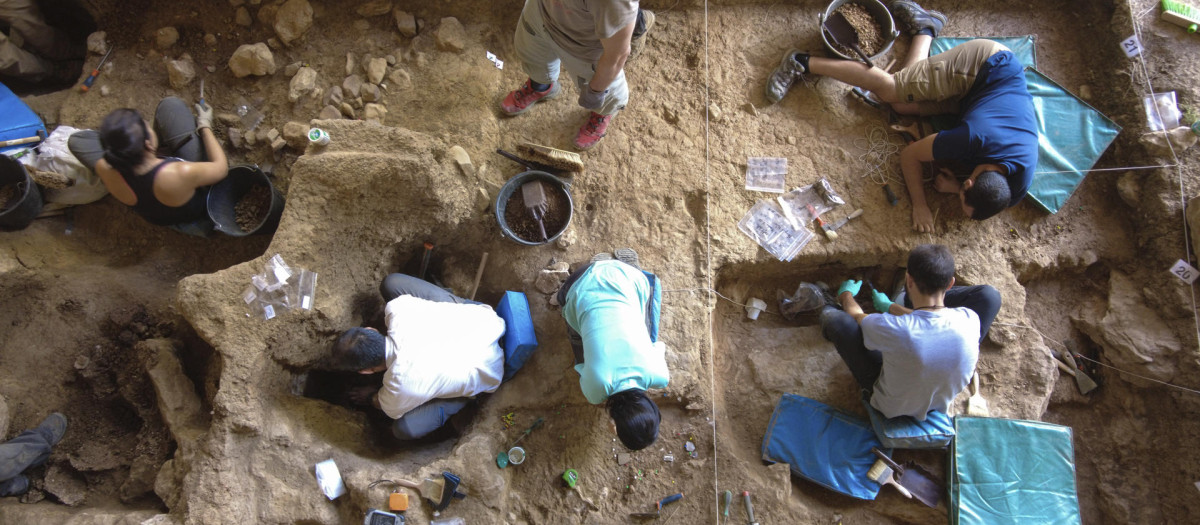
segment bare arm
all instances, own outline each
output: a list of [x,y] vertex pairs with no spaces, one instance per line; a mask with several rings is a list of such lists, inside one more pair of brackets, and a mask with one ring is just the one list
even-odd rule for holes
[[851,293],[847,291],[839,295],[838,299],[842,305],[844,311],[855,319],[855,321],[861,323],[862,319],[866,317],[866,315]]
[[630,44],[636,20],[619,30],[613,36],[600,40],[604,51],[597,63],[595,72],[588,86],[594,92],[604,92],[622,70],[631,50]]
[[901,168],[912,204],[913,229],[919,232],[928,233],[933,232],[933,222],[932,215],[926,200],[922,177],[923,172],[922,163],[934,161],[932,149],[933,143],[937,134],[933,134],[907,146],[901,151]]
[[211,185],[224,179],[228,172],[227,158],[215,136],[210,128],[201,128],[198,133],[202,139],[209,162],[189,162],[182,165],[181,178],[190,183],[195,188]]

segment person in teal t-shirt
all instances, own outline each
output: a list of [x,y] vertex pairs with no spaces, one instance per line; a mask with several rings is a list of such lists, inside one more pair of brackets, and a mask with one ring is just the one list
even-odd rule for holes
[[606,404],[620,440],[630,450],[639,450],[652,444],[656,438],[661,417],[657,406],[646,394],[647,389],[667,387],[669,378],[664,345],[657,338],[658,317],[661,294],[656,276],[640,270],[633,250],[618,250],[618,257],[633,264],[616,260],[598,260],[576,270],[557,293],[575,356],[575,369],[580,375],[580,386],[587,400],[594,404]]

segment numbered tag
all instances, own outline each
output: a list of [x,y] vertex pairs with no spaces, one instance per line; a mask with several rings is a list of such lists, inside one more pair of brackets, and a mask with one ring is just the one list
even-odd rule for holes
[[1136,35],[1134,35],[1121,42],[1121,48],[1129,59],[1137,56],[1142,52],[1142,48]]
[[1185,282],[1190,285],[1193,284],[1200,275],[1200,271],[1183,260],[1178,260],[1170,270],[1171,273]]
[[490,52],[486,52],[486,57],[489,61],[493,62],[495,66],[499,69],[503,69],[504,63],[503,61],[499,59],[496,55]]

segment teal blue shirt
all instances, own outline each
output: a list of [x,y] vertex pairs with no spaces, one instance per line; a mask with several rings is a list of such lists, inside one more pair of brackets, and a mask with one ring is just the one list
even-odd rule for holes
[[591,404],[602,404],[612,394],[634,388],[645,390],[667,387],[669,377],[662,343],[652,343],[646,327],[646,308],[652,292],[649,280],[640,270],[617,261],[598,261],[573,283],[562,306],[563,315],[567,323],[582,336],[585,362],[576,366],[582,391]]

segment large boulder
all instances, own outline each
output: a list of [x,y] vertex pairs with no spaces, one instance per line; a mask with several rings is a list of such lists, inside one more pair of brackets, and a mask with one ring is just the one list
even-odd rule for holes
[[276,70],[276,66],[273,55],[266,43],[261,43],[241,45],[232,55],[228,63],[230,69],[236,77],[241,78],[251,75],[260,76],[274,74]]
[[290,44],[301,37],[311,27],[313,19],[313,8],[307,0],[289,0],[279,8],[275,16],[274,28],[279,39],[285,44]]
[[1162,381],[1171,382],[1177,373],[1177,360],[1183,348],[1180,339],[1171,327],[1162,319],[1160,314],[1145,304],[1141,286],[1125,273],[1113,270],[1110,277],[1109,303],[1103,314],[1098,316],[1086,316],[1076,321],[1078,325],[1092,340],[1104,347],[1103,357],[1117,367]]

